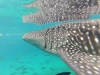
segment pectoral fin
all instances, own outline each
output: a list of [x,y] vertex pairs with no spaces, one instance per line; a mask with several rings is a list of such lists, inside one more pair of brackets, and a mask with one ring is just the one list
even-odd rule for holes
[[80,52],[82,51],[75,48],[71,49],[73,48],[68,49],[65,47],[63,47],[59,49],[58,52],[58,53],[65,62],[79,75],[100,75],[100,56],[92,55],[84,52]]

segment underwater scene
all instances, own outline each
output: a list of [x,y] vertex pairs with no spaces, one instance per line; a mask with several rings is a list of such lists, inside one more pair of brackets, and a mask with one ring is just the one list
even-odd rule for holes
[[[92,70],[88,72],[87,69],[84,71],[83,66],[80,67],[82,67],[82,71],[79,71],[79,67],[78,66],[77,68],[77,64],[73,64],[73,60],[72,62],[71,60],[72,64],[65,59],[64,58],[63,51],[60,55],[61,52],[57,51],[59,53],[57,54],[52,52],[54,51],[49,52],[44,50],[43,47],[41,50],[40,46],[42,46],[42,43],[41,45],[36,41],[41,41],[40,37],[42,38],[42,36],[40,36],[36,37],[34,42],[37,44],[39,44],[39,47],[38,46],[29,44],[30,42],[33,43],[30,39],[32,39],[31,38],[27,36],[23,36],[27,33],[44,29],[43,33],[47,28],[53,28],[52,27],[68,23],[68,21],[69,19],[72,23],[75,19],[75,23],[78,20],[84,20],[84,24],[85,23],[87,24],[88,23],[92,25],[96,25],[100,24],[99,20],[100,18],[100,6],[98,3],[99,0],[90,0],[92,3],[90,2],[87,4],[90,5],[85,7],[88,8],[88,6],[90,11],[87,10],[89,9],[82,8],[86,6],[83,3],[83,7],[79,8],[83,10],[75,11],[78,13],[82,13],[80,14],[75,16],[73,15],[74,11],[70,11],[72,10],[69,8],[67,9],[65,5],[66,5],[67,1],[69,0],[26,0],[0,0],[0,75],[92,75],[100,75],[100,72],[99,73],[98,74],[98,69],[100,71],[100,59],[98,51],[96,52],[98,53],[87,52],[89,51],[84,51],[84,53],[89,53],[91,57],[89,58],[95,58],[98,62],[93,63],[95,69],[89,69]],[[73,0],[70,0],[68,4],[70,6],[72,6],[76,8],[75,10],[77,9],[78,5],[75,4]],[[65,49],[66,45],[64,44],[65,46],[60,45],[57,49],[58,50]],[[100,51],[100,41],[97,46],[96,44],[96,49],[98,48]],[[82,2],[89,1],[89,0],[75,0],[76,1]],[[98,20],[92,22],[92,21],[85,21],[88,17],[89,20],[93,20],[98,19]],[[98,35],[100,35],[100,28],[97,28]],[[45,45],[45,49],[49,48],[48,47],[46,43]],[[58,2],[58,8],[57,6],[53,6]],[[38,32],[37,31],[36,35],[31,37],[33,37],[37,36]],[[45,35],[49,36],[49,32]],[[63,10],[67,10],[68,11],[68,12],[63,11]],[[88,14],[84,12],[85,11],[89,12],[88,13]],[[69,65],[76,65],[75,67]],[[35,5],[34,3],[37,1],[38,1]],[[99,38],[99,42],[100,40],[100,36],[98,36]],[[96,39],[96,42],[98,42],[98,39]],[[60,3],[64,3],[63,2],[66,4],[60,4]],[[27,40],[28,37],[28,43],[26,42]],[[88,45],[84,48],[87,49],[86,47],[89,45],[85,44]],[[49,49],[52,49],[53,51],[53,47]],[[87,73],[85,74],[85,72],[87,70]],[[85,60],[85,56],[83,56],[84,58]],[[91,72],[93,70],[93,73],[91,73]],[[48,31],[51,30],[49,29],[48,29]],[[77,2],[76,2],[77,4],[79,3]],[[98,24],[95,23],[99,22],[98,23]],[[57,27],[60,28],[60,27],[61,26]],[[87,65],[86,62],[85,65]],[[98,68],[96,66],[99,66]],[[44,5],[41,4],[43,3]],[[58,12],[60,13],[55,13]],[[57,18],[54,17],[56,16]],[[91,27],[90,30],[91,32]],[[41,33],[43,36],[42,32]],[[88,63],[90,63],[93,64],[90,62]],[[33,6],[32,5],[33,2]],[[91,68],[91,64],[90,67]],[[95,70],[96,68],[96,72]]]

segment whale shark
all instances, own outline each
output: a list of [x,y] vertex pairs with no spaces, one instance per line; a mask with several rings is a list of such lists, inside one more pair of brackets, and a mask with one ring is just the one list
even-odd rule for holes
[[33,4],[33,2],[29,4],[23,5],[24,6],[29,8],[33,8],[34,7],[39,8],[39,12],[28,14],[30,15],[26,15],[22,17],[24,22],[32,22],[40,24],[44,24],[54,22],[63,22],[71,20],[83,20],[88,19],[91,15],[100,13],[100,0],[39,0],[35,1]]
[[31,44],[36,46],[41,49],[48,52],[59,55],[65,63],[69,65],[78,75],[100,75],[100,19],[96,19],[94,20],[87,20],[78,22],[74,22],[63,24],[49,28],[41,30],[31,32],[24,34],[22,38],[27,42]]

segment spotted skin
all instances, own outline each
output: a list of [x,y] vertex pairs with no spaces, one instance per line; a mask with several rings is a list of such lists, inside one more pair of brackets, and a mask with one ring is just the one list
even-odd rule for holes
[[98,19],[99,20],[94,20],[78,22],[65,24],[61,25],[46,29],[34,32],[26,33],[23,37],[23,39],[29,43],[31,43],[33,45],[38,46],[38,47],[43,49],[43,50],[57,54],[72,68],[78,75],[100,75],[100,20]]
[[26,7],[30,7],[29,8],[35,7],[40,8],[40,11],[35,13],[23,16],[23,21],[26,22],[32,22],[40,24],[43,24],[53,22],[62,22],[72,20],[82,20],[86,19],[90,17],[90,15],[95,14],[96,14],[100,13],[100,1],[98,0],[39,0],[35,2],[27,5],[23,5]]

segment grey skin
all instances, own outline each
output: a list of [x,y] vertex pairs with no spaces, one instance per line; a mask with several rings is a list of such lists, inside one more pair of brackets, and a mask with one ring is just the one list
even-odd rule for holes
[[33,2],[27,5],[23,5],[26,7],[31,8],[36,7],[40,9],[40,11],[38,12],[23,16],[23,21],[26,22],[32,22],[40,24],[43,24],[53,22],[62,22],[72,20],[83,20],[89,18],[90,16],[91,15],[100,13],[100,0],[37,0],[37,1],[33,3]]
[[88,21],[76,22],[72,23],[64,24],[50,28],[38,31],[27,33],[24,35],[23,36],[23,40],[27,41],[27,42],[40,48],[43,50],[56,54],[58,54],[66,63],[67,64],[79,75],[100,75],[100,21],[99,19],[97,20],[92,20]]

